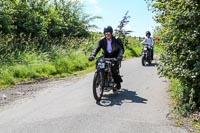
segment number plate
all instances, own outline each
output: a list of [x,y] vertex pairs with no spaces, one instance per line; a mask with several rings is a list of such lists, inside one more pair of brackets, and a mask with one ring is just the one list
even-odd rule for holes
[[100,63],[98,64],[99,68],[104,69],[105,67],[105,63]]

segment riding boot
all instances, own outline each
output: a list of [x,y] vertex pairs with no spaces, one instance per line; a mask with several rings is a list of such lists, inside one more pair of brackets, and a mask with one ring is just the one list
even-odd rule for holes
[[121,89],[121,85],[122,79],[120,75],[116,75],[113,77],[116,84],[116,88],[119,89]]
[[117,83],[115,84],[117,84],[116,88],[119,89],[121,89],[121,83],[119,82]]

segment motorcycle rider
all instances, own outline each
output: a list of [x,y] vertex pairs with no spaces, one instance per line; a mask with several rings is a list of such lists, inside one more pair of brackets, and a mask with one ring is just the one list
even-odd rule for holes
[[146,44],[150,46],[151,47],[150,52],[152,61],[153,60],[153,56],[154,52],[153,47],[154,49],[154,40],[151,36],[151,35],[150,31],[146,31],[146,38],[140,43],[145,44]]
[[117,84],[116,88],[119,89],[121,88],[121,84],[122,80],[121,76],[119,74],[119,64],[121,61],[124,53],[124,49],[123,44],[120,38],[113,36],[113,28],[110,26],[106,26],[103,31],[104,35],[99,41],[97,46],[94,50],[90,56],[88,60],[90,61],[94,60],[96,56],[101,49],[103,49],[103,57],[106,58],[116,58],[117,60],[116,62],[115,60],[115,65],[111,68],[112,70],[113,78],[116,84]]

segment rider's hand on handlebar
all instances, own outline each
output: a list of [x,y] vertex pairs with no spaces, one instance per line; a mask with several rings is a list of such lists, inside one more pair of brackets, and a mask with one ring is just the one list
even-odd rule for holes
[[88,59],[90,61],[92,61],[96,58],[94,56],[90,56]]

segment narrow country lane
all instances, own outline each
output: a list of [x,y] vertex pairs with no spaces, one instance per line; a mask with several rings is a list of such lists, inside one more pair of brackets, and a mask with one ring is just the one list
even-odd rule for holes
[[167,91],[168,91],[169,83],[165,78],[159,78],[157,71],[157,67],[152,65],[152,66],[145,67],[141,66],[141,62],[140,58],[134,58],[122,62],[121,74],[124,76],[121,91],[117,94],[113,94],[111,93],[104,95],[103,99],[98,105],[95,101],[92,94],[92,88],[93,72],[68,81],[63,80],[50,82],[49,88],[44,89],[40,91],[34,96],[19,100],[11,105],[6,107],[0,111],[0,133],[187,133],[187,130],[179,127],[175,127],[173,120],[168,120],[167,115],[169,112],[169,97]]

